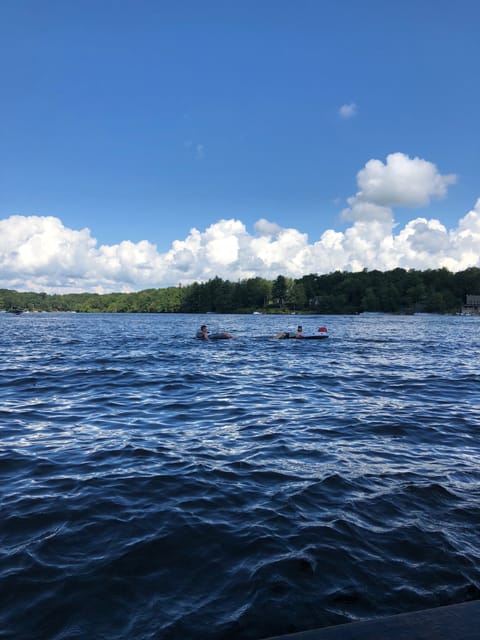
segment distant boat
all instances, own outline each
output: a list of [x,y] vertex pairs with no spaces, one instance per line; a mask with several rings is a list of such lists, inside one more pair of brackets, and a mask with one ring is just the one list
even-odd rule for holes
[[23,313],[24,311],[24,309],[20,307],[14,306],[15,307],[11,307],[8,311],[8,313],[11,313],[15,315],[19,315]]

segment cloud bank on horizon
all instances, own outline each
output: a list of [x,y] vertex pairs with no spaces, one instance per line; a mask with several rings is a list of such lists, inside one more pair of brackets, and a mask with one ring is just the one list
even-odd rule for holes
[[254,224],[254,233],[249,233],[243,223],[236,219],[219,220],[204,230],[193,228],[185,239],[174,241],[167,253],[160,253],[152,242],[145,240],[134,243],[126,239],[119,244],[98,246],[89,229],[76,230],[65,227],[59,217],[14,215],[0,221],[0,287],[49,293],[130,291],[204,281],[216,276],[234,281],[259,276],[272,280],[280,274],[290,277],[299,277],[311,273],[328,273],[336,270],[357,271],[364,269],[390,270],[396,267],[422,269],[445,267],[454,272],[474,266],[480,267],[480,197],[473,209],[460,218],[456,227],[449,230],[435,218],[416,217],[400,228],[395,221],[393,207],[416,207],[428,205],[432,199],[445,197],[449,186],[455,183],[456,175],[440,175],[435,164],[420,158],[411,158],[401,152],[388,155],[385,163],[376,159],[369,160],[357,175],[358,192],[347,200],[348,206],[341,213],[341,217],[352,224],[342,232],[331,229],[324,231],[318,240],[310,242],[307,235],[294,228],[283,228],[262,218]]

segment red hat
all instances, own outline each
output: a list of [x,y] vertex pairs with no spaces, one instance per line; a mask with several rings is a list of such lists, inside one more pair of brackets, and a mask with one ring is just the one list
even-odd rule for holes
[[324,326],[320,327],[319,327],[317,331],[320,332],[324,333],[327,332],[327,328]]

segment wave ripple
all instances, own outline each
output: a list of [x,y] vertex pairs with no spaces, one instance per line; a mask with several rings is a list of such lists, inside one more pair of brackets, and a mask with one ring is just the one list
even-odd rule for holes
[[[442,605],[480,597],[480,454],[478,442],[480,418],[480,375],[471,354],[478,352],[480,336],[476,318],[414,317],[328,317],[329,341],[275,341],[269,337],[285,327],[285,317],[210,316],[210,322],[239,336],[236,340],[205,344],[190,338],[204,318],[191,316],[35,314],[13,317],[1,314],[0,476],[2,483],[0,546],[0,625],[6,638],[68,638],[257,640],[263,637],[370,617]],[[319,318],[304,317],[303,326],[318,324]]]

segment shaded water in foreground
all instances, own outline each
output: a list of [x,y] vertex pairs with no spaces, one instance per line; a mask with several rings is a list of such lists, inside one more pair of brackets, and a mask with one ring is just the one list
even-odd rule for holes
[[211,329],[229,329],[238,339],[206,344],[191,338],[204,316],[32,314],[15,317],[0,313],[0,477],[1,481],[0,576],[0,638],[257,639],[270,635],[464,601],[480,597],[480,322],[479,318],[418,316],[303,317],[304,331],[326,323],[332,336],[327,341],[276,341],[268,338],[281,329],[293,329],[298,319],[263,316],[207,316]]

